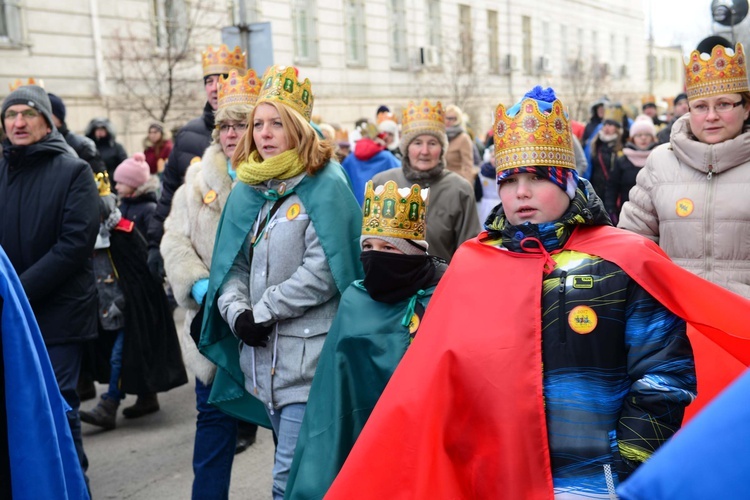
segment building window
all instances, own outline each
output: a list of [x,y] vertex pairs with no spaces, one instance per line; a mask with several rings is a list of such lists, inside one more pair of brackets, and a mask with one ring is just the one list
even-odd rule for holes
[[467,71],[471,71],[473,66],[473,42],[472,37],[471,14],[470,6],[466,5],[459,5],[459,50],[458,54],[460,59],[459,64],[461,69]]
[[404,0],[390,0],[389,5],[390,22],[389,25],[390,35],[391,65],[393,68],[400,69],[408,68],[407,41],[406,12]]
[[488,63],[489,67],[489,72],[492,74],[496,74],[500,72],[499,49],[499,38],[498,15],[497,11],[489,10],[487,12],[488,50],[489,59]]
[[188,41],[188,7],[185,0],[152,0],[152,9],[154,32],[157,47],[179,53],[186,50]]
[[431,49],[435,55],[435,64],[439,66],[441,57],[442,49],[441,22],[440,0],[427,0],[426,4],[427,16],[427,44]]
[[592,45],[591,49],[592,53],[592,57],[594,61],[598,61],[599,57],[599,48],[600,50],[598,39],[598,32],[594,30],[592,32],[591,39]]
[[295,62],[305,64],[317,63],[318,59],[318,50],[316,6],[316,2],[309,0],[294,0],[292,4],[292,13]]
[[345,3],[346,54],[347,64],[351,66],[366,66],[366,56],[364,3],[363,0],[347,0]]
[[584,36],[584,32],[582,28],[577,28],[577,42],[576,55],[576,59],[582,60],[585,59],[586,54],[585,51]]
[[532,37],[531,18],[528,16],[522,16],[522,61],[524,74],[531,75],[533,71],[532,48]]
[[560,60],[563,65],[566,70],[571,59],[571,55],[568,51],[568,34],[566,25],[560,25],[560,45],[561,55]]
[[0,0],[0,45],[19,45],[22,40],[20,8],[16,0]]

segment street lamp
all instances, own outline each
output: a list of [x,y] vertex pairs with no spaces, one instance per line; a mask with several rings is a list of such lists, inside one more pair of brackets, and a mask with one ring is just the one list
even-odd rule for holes
[[734,26],[742,21],[748,13],[748,0],[713,0],[711,4],[711,10],[713,21],[721,25],[730,27],[732,35],[732,45],[736,41],[735,37]]

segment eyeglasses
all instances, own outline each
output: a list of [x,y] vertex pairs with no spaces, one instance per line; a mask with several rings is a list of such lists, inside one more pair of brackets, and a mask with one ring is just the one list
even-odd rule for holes
[[29,119],[34,118],[40,116],[39,112],[33,109],[26,109],[21,111],[9,110],[5,112],[5,118],[11,120],[15,120],[19,114],[25,119]]
[[[722,101],[715,104],[712,108],[718,113],[725,113],[735,108],[744,104],[744,98],[739,101],[735,102]],[[708,113],[711,107],[707,104],[703,103],[698,103],[690,106],[690,112],[697,115],[703,115]]]
[[456,117],[450,116],[446,116],[445,119],[445,121],[456,121],[459,119]]
[[221,133],[228,133],[231,128],[235,133],[240,134],[244,133],[248,127],[248,123],[237,123],[232,125],[224,123],[218,126],[217,127]]

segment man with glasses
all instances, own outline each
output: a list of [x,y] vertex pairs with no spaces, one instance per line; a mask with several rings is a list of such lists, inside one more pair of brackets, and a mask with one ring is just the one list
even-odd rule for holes
[[78,411],[80,403],[76,390],[83,351],[82,342],[97,337],[97,310],[95,282],[91,258],[99,226],[99,196],[91,169],[87,163],[74,155],[53,123],[50,101],[44,89],[35,85],[21,86],[6,97],[0,116],[7,138],[3,144],[3,153],[0,164],[0,242],[19,277],[40,328],[61,394],[71,409],[67,415],[80,464],[85,474],[88,464],[82,445],[80,421]]

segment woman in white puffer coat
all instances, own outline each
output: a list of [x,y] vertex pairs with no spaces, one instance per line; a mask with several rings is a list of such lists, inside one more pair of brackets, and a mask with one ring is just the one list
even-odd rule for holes
[[710,57],[694,50],[687,70],[690,111],[674,123],[669,143],[660,146],[652,152],[631,191],[629,202],[624,204],[618,226],[641,234],[655,241],[676,263],[702,277],[745,297],[750,299],[750,204],[748,198],[750,191],[750,99],[743,47],[738,43],[735,49],[715,46]]

